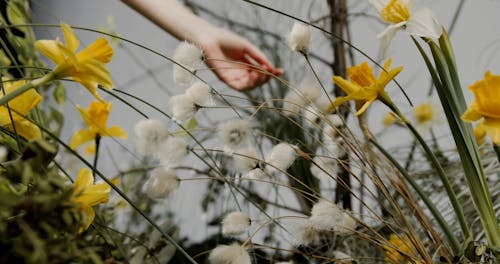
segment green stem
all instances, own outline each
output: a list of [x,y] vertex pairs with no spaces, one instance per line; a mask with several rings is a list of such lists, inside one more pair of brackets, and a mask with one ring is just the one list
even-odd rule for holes
[[401,173],[418,194],[424,203],[428,208],[443,231],[445,235],[450,243],[454,254],[458,254],[460,251],[460,245],[458,241],[453,232],[443,217],[438,209],[434,206],[433,202],[429,199],[429,195],[422,190],[418,184],[398,162],[376,141],[372,138],[370,138],[370,143],[371,143],[384,154],[384,155]]
[[495,152],[497,156],[498,161],[500,162],[500,145],[494,145],[493,147]]
[[424,140],[416,129],[409,121],[400,111],[394,103],[388,98],[382,98],[382,102],[388,106],[405,124],[409,129],[416,139],[420,144],[427,155],[426,155],[432,165],[436,171],[441,180],[446,191],[459,222],[463,234],[466,239],[471,237],[471,232],[463,212],[462,207],[457,198],[455,192],[449,179],[434,153]]
[[52,71],[51,73],[45,75],[40,78],[31,81],[26,83],[22,86],[0,98],[0,106],[4,105],[11,100],[19,96],[25,92],[33,88],[37,87],[53,80],[55,75],[54,75]]
[[101,137],[98,133],[95,138],[95,152],[93,164],[92,172],[94,180],[94,183],[96,180],[96,175],[98,160],[99,149]]

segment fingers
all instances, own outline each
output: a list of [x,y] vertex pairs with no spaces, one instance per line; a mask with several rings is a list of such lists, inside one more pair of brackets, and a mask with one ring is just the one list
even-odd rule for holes
[[247,55],[265,69],[271,73],[275,75],[281,75],[283,72],[283,70],[277,68],[273,65],[271,63],[261,51],[249,43],[245,46],[244,51],[246,55]]

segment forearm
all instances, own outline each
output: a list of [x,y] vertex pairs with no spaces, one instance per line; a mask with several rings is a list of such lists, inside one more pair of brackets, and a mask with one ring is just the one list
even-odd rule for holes
[[217,28],[211,24],[195,15],[189,10],[175,0],[121,0],[126,4],[140,13],[164,30],[168,32],[178,39],[180,40],[184,40],[201,45],[204,39],[210,38],[217,30]]

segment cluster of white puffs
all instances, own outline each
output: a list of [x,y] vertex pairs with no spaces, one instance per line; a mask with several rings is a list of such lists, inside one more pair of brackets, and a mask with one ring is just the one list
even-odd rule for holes
[[[300,152],[297,146],[283,142],[276,145],[261,159],[252,143],[253,134],[252,122],[246,119],[237,119],[220,124],[217,128],[218,140],[222,144],[224,152],[233,157],[234,167],[241,176],[259,180],[274,173],[285,172],[293,163]],[[139,154],[157,159],[161,165],[152,171],[145,186],[147,195],[154,200],[169,197],[179,186],[179,180],[174,169],[189,154],[189,147],[182,137],[172,135],[161,121],[150,119],[138,122],[135,127],[136,145]],[[311,80],[306,80],[296,89],[291,90],[284,99],[282,114],[289,117],[302,111],[304,118],[312,126],[323,124],[322,130],[324,147],[323,153],[317,153],[311,168],[312,173],[318,176],[335,170],[335,158],[345,155],[341,148],[342,142],[338,134],[343,123],[338,115],[323,115],[331,103]],[[296,245],[309,245],[319,242],[321,234],[328,232],[340,235],[353,233],[357,223],[350,213],[325,200],[319,200],[312,208],[310,216],[297,226]],[[170,100],[172,119],[181,125],[192,118],[200,108],[214,106],[211,87],[204,82],[196,81],[180,95],[173,96]],[[196,46],[186,42],[179,45],[174,54],[175,65],[173,71],[174,79],[177,83],[189,85],[192,81],[196,68],[203,58],[203,52]],[[219,245],[210,252],[209,261],[213,264],[251,264],[251,258],[247,251],[249,245],[235,243],[231,245]],[[222,222],[222,231],[224,236],[233,237],[241,235],[248,231],[252,222],[245,212],[230,212]],[[290,49],[306,54],[312,33],[308,26],[296,23],[287,39]],[[345,259],[349,257],[341,252],[334,252],[336,257]]]

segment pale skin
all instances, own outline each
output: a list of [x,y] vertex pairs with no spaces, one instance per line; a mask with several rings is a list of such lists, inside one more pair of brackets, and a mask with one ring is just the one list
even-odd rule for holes
[[137,11],[164,30],[168,32],[178,39],[183,40],[199,45],[204,52],[207,65],[215,74],[218,78],[234,89],[240,91],[246,91],[258,86],[268,81],[273,75],[277,76],[283,73],[283,70],[275,67],[258,48],[253,45],[246,39],[228,30],[213,25],[194,14],[176,0],[121,0],[126,4]]

